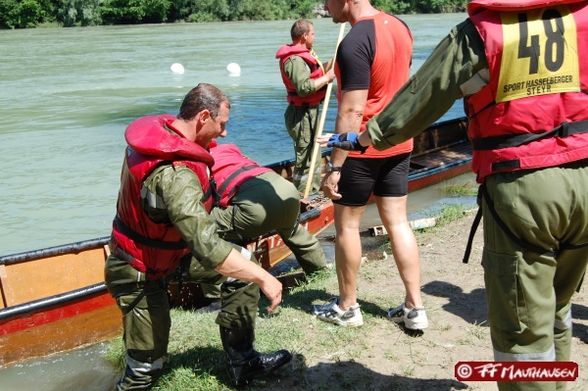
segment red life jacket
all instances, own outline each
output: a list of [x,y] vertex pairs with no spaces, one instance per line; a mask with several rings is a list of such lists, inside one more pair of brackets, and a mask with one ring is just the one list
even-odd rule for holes
[[490,77],[489,83],[478,92],[464,99],[469,121],[468,134],[474,147],[473,166],[478,182],[483,183],[485,178],[492,173],[558,166],[567,163],[588,158],[588,51],[588,9],[586,0],[522,0],[515,3],[511,1],[474,0],[468,4],[469,15],[484,42]]
[[324,100],[326,92],[326,88],[322,88],[315,92],[306,96],[302,97],[297,94],[295,86],[285,74],[283,65],[288,58],[295,55],[303,59],[308,65],[311,71],[310,76],[311,79],[315,79],[324,75],[324,71],[322,65],[319,61],[307,48],[296,45],[288,44],[280,47],[275,56],[280,60],[279,64],[282,79],[287,91],[287,99],[288,103],[297,106],[317,106]]
[[[125,137],[128,145],[121,175],[121,184],[117,205],[117,214],[113,223],[112,241],[113,253],[125,260],[136,269],[146,274],[148,279],[156,279],[165,276],[179,266],[181,258],[190,252],[179,232],[172,223],[155,223],[145,212],[143,205],[157,206],[158,196],[143,189],[143,182],[157,167],[171,163],[174,167],[185,166],[196,174],[201,184],[204,196],[201,201],[209,212],[212,206],[212,190],[209,183],[209,168],[213,162],[212,156],[202,147],[184,138],[171,125],[176,117],[170,115],[144,116],[132,123],[126,128]],[[171,134],[165,127],[177,133],[180,137]]]
[[236,193],[240,185],[246,181],[263,173],[273,171],[270,169],[262,166],[245,156],[235,144],[220,144],[215,146],[211,147],[210,152],[214,159],[214,164],[212,168],[212,172],[216,182],[218,202],[219,206],[226,208],[229,204],[231,199]]

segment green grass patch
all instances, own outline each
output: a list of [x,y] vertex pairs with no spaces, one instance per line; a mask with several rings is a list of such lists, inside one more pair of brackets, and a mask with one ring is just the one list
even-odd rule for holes
[[434,232],[442,228],[448,224],[459,219],[463,218],[467,212],[462,205],[445,205],[441,210],[435,217],[436,222],[433,227],[415,230],[415,234],[422,233],[427,233]]
[[448,224],[461,218],[465,215],[465,211],[463,205],[448,205],[443,208],[440,215],[437,219],[437,227],[441,227]]
[[[319,321],[310,312],[312,304],[324,303],[337,294],[337,279],[334,269],[319,273],[304,283],[290,290],[284,297],[282,305],[277,313],[270,315],[264,312],[268,302],[263,298],[259,302],[260,313],[256,321],[256,335],[255,348],[261,352],[269,352],[281,349],[289,349],[295,357],[289,366],[288,377],[294,376],[302,382],[307,368],[309,358],[319,358],[334,361],[352,360],[360,356],[367,347],[362,337],[366,332],[386,321],[383,316],[386,305],[382,297],[361,297],[371,303],[362,308],[366,323],[360,328],[344,328]],[[153,389],[158,391],[187,390],[233,390],[226,368],[226,361],[219,334],[218,326],[215,322],[216,314],[200,313],[178,309],[171,310],[172,324],[168,354],[168,360],[163,375]],[[121,338],[111,341],[105,357],[121,371],[124,365],[124,351]],[[279,382],[279,373],[268,382]],[[263,384],[259,382],[250,389],[255,389]]]
[[478,187],[475,183],[466,182],[468,183],[450,183],[446,185],[441,190],[446,194],[451,197],[468,196],[473,196],[477,195]]

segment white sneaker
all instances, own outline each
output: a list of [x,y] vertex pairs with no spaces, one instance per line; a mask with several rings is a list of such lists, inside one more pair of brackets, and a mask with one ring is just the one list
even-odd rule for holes
[[405,303],[395,308],[390,308],[387,313],[388,318],[392,320],[397,323],[404,323],[404,325],[407,329],[416,330],[422,330],[428,327],[428,319],[424,308],[411,308],[413,309],[406,308]]
[[338,298],[334,298],[329,303],[322,305],[313,305],[313,314],[317,316],[318,319],[341,326],[348,327],[358,327],[363,325],[363,318],[359,304],[355,304],[355,305],[346,310],[342,310],[338,305]]

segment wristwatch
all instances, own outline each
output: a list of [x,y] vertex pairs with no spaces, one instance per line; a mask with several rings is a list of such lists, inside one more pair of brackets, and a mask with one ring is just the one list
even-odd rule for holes
[[340,166],[335,166],[328,162],[327,165],[327,171],[328,173],[337,172],[341,172],[342,167]]

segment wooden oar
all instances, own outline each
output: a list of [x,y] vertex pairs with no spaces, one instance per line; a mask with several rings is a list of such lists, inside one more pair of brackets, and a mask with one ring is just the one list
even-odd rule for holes
[[[327,86],[325,98],[323,103],[318,125],[313,142],[313,147],[311,160],[308,173],[308,177],[303,198],[306,199],[309,195],[312,184],[317,158],[320,154],[320,147],[316,140],[321,136],[323,130],[329,103],[333,83],[329,82]],[[346,23],[341,23],[340,29],[334,53],[332,66],[335,66],[337,51],[339,45],[343,37]]]

